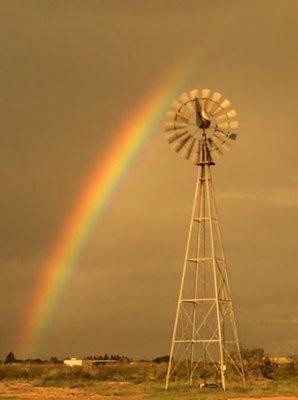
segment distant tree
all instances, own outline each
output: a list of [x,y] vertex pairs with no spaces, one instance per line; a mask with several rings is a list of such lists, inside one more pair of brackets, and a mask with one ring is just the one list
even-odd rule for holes
[[276,368],[276,367],[271,361],[267,355],[262,361],[260,365],[260,369],[263,376],[268,379],[272,379],[273,378],[273,374]]
[[298,380],[298,361],[293,357],[291,357],[293,361],[287,364],[277,366],[275,369],[274,374],[274,378],[288,379],[289,378],[296,377]]
[[18,361],[16,359],[13,352],[9,352],[7,355],[4,363],[6,364],[10,363],[14,363]]
[[241,350],[241,355],[243,360],[248,362],[261,363],[265,356],[265,354],[264,349],[260,348],[252,348],[242,347]]
[[[43,362],[42,360],[38,358],[39,359],[29,359],[25,360],[26,363],[31,364],[42,364]],[[46,360],[45,362],[47,362]]]
[[56,357],[51,357],[50,360],[51,363],[56,364],[60,363],[59,359]]
[[165,355],[165,356],[158,357],[152,360],[155,363],[164,363],[162,362],[168,363],[169,361],[169,355]]
[[253,348],[241,347],[241,353],[244,364],[244,367],[247,373],[249,373],[255,376],[264,377],[268,379],[272,379],[275,371],[277,367],[269,358],[265,353],[264,349],[260,348]]
[[106,354],[103,355],[91,356],[90,355],[83,358],[86,360],[113,360],[117,361],[128,362],[132,361],[132,358],[130,358],[127,356],[111,354],[110,355],[106,353]]

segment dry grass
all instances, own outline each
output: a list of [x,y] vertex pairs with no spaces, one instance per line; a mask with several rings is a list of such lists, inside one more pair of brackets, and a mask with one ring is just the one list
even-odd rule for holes
[[172,385],[168,391],[164,390],[166,364],[143,363],[133,364],[118,363],[120,364],[94,367],[77,367],[71,368],[60,365],[47,364],[43,365],[0,365],[0,400],[15,399],[41,400],[50,399],[66,400],[70,399],[77,400],[95,400],[104,399],[139,400],[143,399],[156,400],[160,399],[195,400],[220,400],[231,398],[257,397],[275,395],[297,395],[298,400],[298,380],[296,376],[277,378],[273,380],[251,377],[246,388],[242,387],[240,383],[235,381],[230,382],[228,392],[223,392],[217,389],[198,389],[198,381],[195,387],[189,389],[179,380]]

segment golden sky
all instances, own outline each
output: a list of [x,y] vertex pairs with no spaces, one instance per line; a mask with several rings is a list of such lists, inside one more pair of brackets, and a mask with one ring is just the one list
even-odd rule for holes
[[[102,0],[98,1],[2,0],[0,4],[0,102],[1,144],[0,148],[1,212],[0,236],[1,294],[0,358],[12,349],[18,354],[16,339],[21,327],[24,308],[45,259],[61,228],[62,223],[93,165],[99,162],[99,154],[109,151],[111,135],[124,117],[166,77],[164,72],[191,59],[197,67],[197,74],[185,89],[210,87],[223,93],[238,111],[241,128],[235,147],[214,166],[215,186],[223,228],[233,296],[241,341],[247,345],[263,347],[272,354],[298,353],[297,327],[297,259],[298,157],[297,68],[298,2],[289,0],[194,0]],[[66,289],[44,346],[37,355],[79,356],[102,353],[122,353],[137,357],[150,357],[168,354],[195,179],[195,167],[179,158],[166,143],[160,126],[138,165],[126,178],[94,232],[77,269]]]

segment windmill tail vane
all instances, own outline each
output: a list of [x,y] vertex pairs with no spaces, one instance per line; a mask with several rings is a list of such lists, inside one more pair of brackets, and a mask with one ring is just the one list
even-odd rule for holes
[[165,134],[168,141],[175,151],[184,158],[193,162],[198,168],[198,173],[181,280],[174,325],[166,381],[166,387],[184,373],[186,382],[190,386],[196,383],[204,385],[211,376],[226,390],[228,370],[233,369],[245,383],[245,378],[234,311],[228,277],[226,258],[223,245],[222,233],[215,198],[211,171],[211,167],[215,164],[214,160],[228,151],[237,137],[235,131],[239,126],[235,118],[237,114],[228,100],[222,100],[222,95],[209,89],[196,89],[182,95],[172,103],[172,108],[167,114],[165,126]]

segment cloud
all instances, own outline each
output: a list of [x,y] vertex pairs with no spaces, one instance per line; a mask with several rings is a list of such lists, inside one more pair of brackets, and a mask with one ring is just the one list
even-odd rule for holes
[[223,199],[229,200],[244,201],[251,201],[267,203],[271,203],[278,206],[289,207],[298,207],[298,188],[293,188],[291,189],[283,189],[271,191],[254,191],[256,192],[248,191],[222,191],[218,192],[218,198]]

